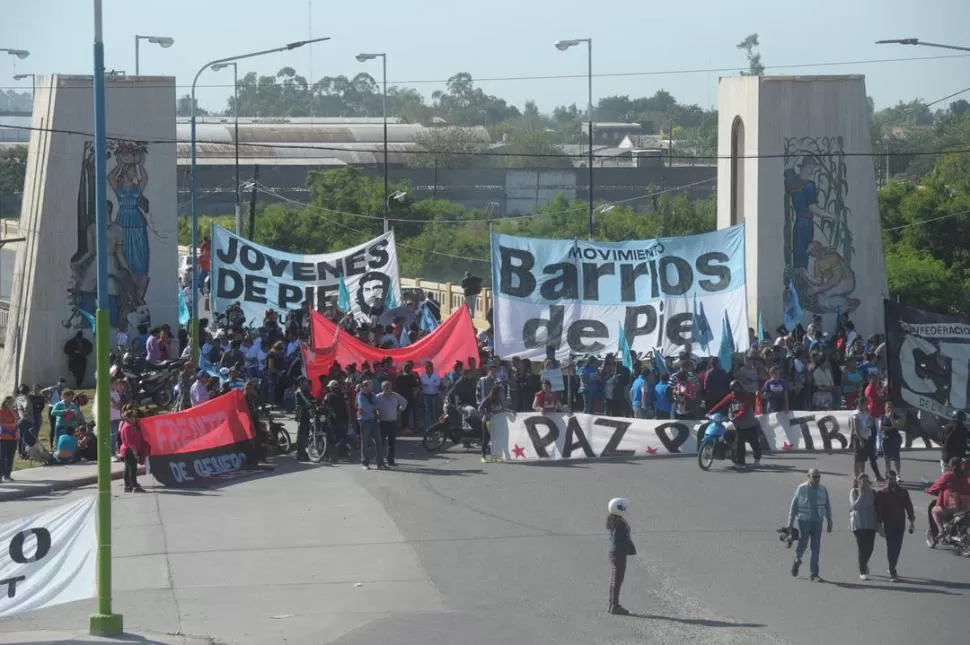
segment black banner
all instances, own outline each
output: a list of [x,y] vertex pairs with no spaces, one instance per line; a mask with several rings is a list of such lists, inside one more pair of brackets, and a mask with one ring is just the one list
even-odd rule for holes
[[909,406],[941,416],[947,416],[954,409],[966,409],[968,404],[968,373],[970,369],[970,319],[907,307],[887,300],[885,304],[885,318],[887,342],[886,352],[892,399],[895,404]]
[[255,472],[251,470],[242,470],[245,465],[255,463],[255,448],[253,440],[226,446],[188,453],[180,453],[150,456],[151,475],[160,483],[166,486],[182,487],[209,486]]

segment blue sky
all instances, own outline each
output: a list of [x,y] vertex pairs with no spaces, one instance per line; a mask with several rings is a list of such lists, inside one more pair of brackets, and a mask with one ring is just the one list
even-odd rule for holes
[[[183,95],[200,65],[215,58],[275,47],[308,36],[332,36],[332,41],[243,63],[240,70],[271,74],[286,65],[311,78],[368,71],[380,80],[379,62],[357,63],[353,56],[360,51],[386,51],[389,81],[413,86],[426,95],[445,86],[442,80],[459,71],[468,71],[475,79],[586,74],[586,55],[580,48],[559,53],[551,44],[559,38],[592,37],[594,74],[644,73],[640,75],[594,78],[594,98],[613,94],[650,95],[663,87],[679,100],[709,106],[716,102],[717,77],[735,74],[747,64],[735,45],[751,32],[760,33],[762,58],[770,74],[866,74],[868,92],[880,107],[916,97],[931,101],[970,86],[970,56],[935,60],[809,67],[813,64],[959,54],[931,48],[872,44],[876,39],[914,37],[933,42],[970,46],[970,3],[966,0],[821,0],[800,3],[759,0],[694,0],[688,3],[604,0],[493,0],[483,3],[453,0],[104,0],[106,67],[134,73],[134,34],[169,36],[177,41],[169,50],[141,43],[142,75],[175,75]],[[31,56],[25,60],[0,55],[0,87],[30,88],[30,81],[15,82],[16,73],[91,73],[92,0],[1,0],[0,47],[29,49]],[[544,112],[564,103],[586,104],[585,78],[481,81],[482,89],[519,105],[532,98]],[[231,90],[231,70],[203,73],[198,94],[202,107],[223,110]],[[726,71],[682,73],[715,68]]]

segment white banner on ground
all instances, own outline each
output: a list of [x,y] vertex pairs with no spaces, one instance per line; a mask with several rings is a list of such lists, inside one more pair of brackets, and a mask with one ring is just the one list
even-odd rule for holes
[[305,300],[317,304],[328,298],[344,300],[337,305],[353,313],[362,322],[400,305],[400,279],[394,232],[390,231],[355,247],[326,254],[292,254],[256,244],[220,227],[213,227],[212,252],[211,302],[213,311],[224,312],[233,302],[240,302],[247,321],[260,325],[266,308],[282,312],[298,310]]
[[[696,454],[698,431],[710,422],[703,420],[657,420],[611,417],[583,414],[505,413],[494,417],[492,432],[492,452],[510,461],[614,457],[657,456],[676,454]],[[841,450],[849,446],[849,420],[853,411],[795,411],[759,416],[762,433],[762,448],[769,451],[788,452],[811,450]]]
[[96,576],[97,568],[96,497],[89,497],[42,513],[0,525],[0,618],[47,607],[94,597],[96,593]]
[[668,357],[690,342],[692,354],[703,356],[719,355],[723,343],[734,353],[748,348],[744,224],[700,235],[622,242],[527,238],[494,233],[490,236],[493,279],[493,313],[496,354],[505,357],[518,356],[541,361],[547,357],[547,347],[554,347],[557,359],[566,359],[571,354],[599,354],[622,351],[626,347],[643,354],[657,346]]

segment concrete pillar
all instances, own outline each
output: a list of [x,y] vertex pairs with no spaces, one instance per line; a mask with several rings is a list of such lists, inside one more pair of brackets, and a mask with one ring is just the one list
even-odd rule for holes
[[[93,85],[91,76],[38,77],[20,228],[27,241],[17,245],[10,314],[0,368],[0,387],[9,392],[16,383],[52,385],[59,376],[69,377],[63,344],[80,330],[92,342],[91,328],[74,307],[93,310],[96,298],[94,230],[95,202],[93,178]],[[177,330],[177,275],[175,78],[171,77],[108,77],[106,90],[108,143],[109,257],[113,330],[134,331],[135,324],[149,316],[153,327],[167,323]],[[89,356],[86,385],[93,385],[94,355]]]
[[746,226],[746,266],[749,325],[754,327],[760,310],[770,333],[784,321],[785,295],[788,282],[794,280],[804,314],[802,324],[807,326],[813,313],[822,315],[825,330],[832,331],[837,313],[848,313],[860,334],[867,335],[883,331],[883,300],[888,292],[872,157],[869,110],[863,75],[792,77],[732,77],[719,79],[719,107],[718,228],[744,222]]

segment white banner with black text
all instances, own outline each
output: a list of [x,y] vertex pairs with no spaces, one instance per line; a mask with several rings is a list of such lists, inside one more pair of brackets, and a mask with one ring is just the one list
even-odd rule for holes
[[282,312],[298,310],[305,301],[318,304],[329,298],[336,298],[341,309],[352,314],[364,323],[400,305],[400,279],[394,232],[390,231],[354,247],[330,253],[304,255],[289,253],[259,245],[216,225],[213,229],[212,248],[211,302],[213,311],[222,312],[232,303],[239,302],[248,321],[260,325],[266,308]]
[[744,230],[743,224],[700,235],[619,242],[530,238],[492,233],[493,309],[496,354],[505,357],[517,356],[543,361],[552,347],[561,361],[573,354],[600,354],[628,349],[642,354],[656,347],[666,356],[676,355],[687,343],[695,355],[707,356],[746,351],[748,347]]
[[[710,423],[705,420],[643,419],[598,416],[580,413],[573,414],[503,413],[492,420],[492,452],[510,461],[522,461],[622,457],[643,457],[682,454],[696,454],[698,434]],[[758,418],[762,430],[761,444],[764,451],[781,452],[842,450],[849,446],[849,420],[854,412],[840,411],[796,411],[764,415]]]
[[96,593],[97,557],[96,498],[92,496],[34,515],[0,525],[0,618],[52,606],[94,597]]

